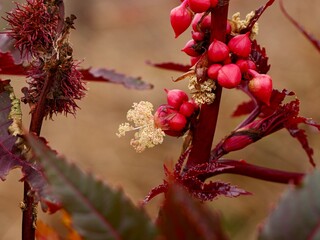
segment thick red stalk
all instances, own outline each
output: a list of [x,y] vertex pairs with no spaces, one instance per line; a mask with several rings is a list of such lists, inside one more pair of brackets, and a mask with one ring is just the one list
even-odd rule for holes
[[[186,169],[190,168],[198,164],[205,163],[209,161],[212,144],[215,133],[217,122],[220,104],[222,89],[219,85],[215,91],[216,98],[212,104],[206,104],[202,105],[198,121],[192,126],[193,137],[192,142],[192,148],[187,161],[186,165]],[[229,0],[220,0],[218,6],[214,8],[211,12],[212,23],[211,30],[211,42],[215,39],[225,42],[228,9],[229,5]]]

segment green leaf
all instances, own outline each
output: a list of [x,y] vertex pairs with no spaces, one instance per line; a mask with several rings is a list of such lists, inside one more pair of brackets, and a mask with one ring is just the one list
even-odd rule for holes
[[31,146],[44,169],[45,174],[51,186],[53,191],[60,199],[64,208],[71,216],[73,220],[73,224],[76,231],[86,239],[95,240],[122,239],[132,239],[143,240],[155,239],[157,233],[155,227],[143,210],[136,207],[132,203],[120,190],[114,190],[102,182],[94,178],[92,175],[82,172],[76,165],[68,163],[65,159],[57,155],[55,151],[51,150],[45,145],[30,135],[28,139]]
[[320,239],[320,171],[315,171],[314,173],[307,175],[302,183],[296,187],[291,186],[281,199],[277,207],[275,208],[266,221],[259,234],[259,240],[284,240],[288,239],[303,240]]
[[158,220],[159,227],[166,240],[181,240],[179,239],[188,240],[223,240],[228,239],[222,229],[220,221],[220,215],[208,209],[205,205],[193,198],[191,196],[184,187],[175,184],[170,186],[165,199],[163,207],[161,209]]

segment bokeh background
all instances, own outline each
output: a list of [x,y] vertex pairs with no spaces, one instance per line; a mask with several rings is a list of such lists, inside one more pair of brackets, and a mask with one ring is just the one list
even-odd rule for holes
[[[180,50],[191,36],[187,33],[183,34],[179,39],[175,39],[169,23],[169,11],[181,1],[175,0],[118,0],[70,0],[65,2],[67,14],[74,13],[78,18],[71,39],[74,50],[75,58],[83,60],[82,66],[87,67],[93,66],[113,69],[131,76],[141,76],[143,80],[154,85],[154,90],[138,91],[130,90],[118,85],[102,83],[88,83],[89,91],[87,97],[78,104],[81,108],[75,117],[56,116],[53,121],[45,121],[42,133],[53,147],[84,170],[93,173],[115,188],[122,188],[129,197],[136,203],[143,199],[151,188],[162,182],[164,162],[175,161],[179,155],[182,139],[167,137],[162,145],[138,154],[129,145],[130,136],[119,139],[115,134],[120,123],[125,121],[126,113],[134,101],[147,100],[157,106],[165,102],[165,95],[163,88],[178,88],[187,90],[186,82],[173,83],[171,79],[177,77],[180,73],[156,69],[146,65],[146,60],[157,62],[170,61],[184,63],[188,63],[188,58]],[[259,22],[260,30],[258,41],[266,48],[272,66],[270,73],[273,79],[275,88],[294,90],[301,101],[301,115],[311,117],[320,122],[320,86],[319,53],[289,22],[281,12],[277,2],[268,9]],[[233,183],[253,193],[253,195],[234,199],[222,197],[208,204],[212,208],[222,213],[224,226],[233,240],[255,239],[258,226],[279,199],[286,186],[233,175],[226,175],[214,178]],[[309,172],[311,168],[307,158],[297,141],[291,138],[286,131],[281,131],[231,155],[236,159],[245,159],[250,163],[292,171]],[[22,184],[18,181],[21,177],[20,170],[13,170],[5,182],[0,182],[0,240],[20,239],[21,215],[18,205],[22,198]],[[285,1],[286,8],[296,19],[320,40],[320,2],[316,0],[298,1]],[[246,99],[243,94],[234,90],[224,90],[223,98],[215,142],[231,131],[241,119],[231,119],[230,115],[238,103]],[[236,11],[240,11],[243,17],[250,11],[259,7],[267,1],[231,0],[229,17]],[[310,142],[314,148],[316,162],[320,165],[320,134],[313,129],[307,128]],[[158,208],[161,203],[161,197],[157,197],[145,208],[151,217],[155,218]],[[20,88],[26,85],[24,78],[12,78],[17,95],[21,97]],[[0,0],[2,6],[1,17],[14,6],[11,1]],[[41,213],[39,217],[51,224],[56,224],[59,214],[52,217]],[[28,108],[24,107],[24,126],[28,128],[29,118]],[[5,23],[1,18],[0,27],[5,28]]]

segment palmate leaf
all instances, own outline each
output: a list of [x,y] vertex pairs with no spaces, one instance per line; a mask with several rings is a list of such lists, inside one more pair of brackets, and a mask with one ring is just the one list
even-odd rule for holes
[[163,205],[160,211],[158,220],[157,221],[159,227],[166,240],[177,240],[181,239],[186,240],[195,240],[193,239],[202,240],[223,240],[228,239],[222,229],[219,214],[213,212],[203,204],[192,198],[188,192],[181,186],[173,183],[169,188]]
[[19,117],[18,115],[21,114],[20,107],[17,100],[14,96],[12,88],[10,85],[9,80],[5,81],[0,80],[0,179],[4,181],[9,172],[13,169],[20,168],[23,174],[21,181],[27,181],[31,187],[32,191],[36,192],[38,197],[42,204],[43,210],[48,210],[51,212],[55,212],[59,207],[59,203],[49,190],[47,186],[47,182],[38,166],[34,163],[29,162],[25,160],[21,153],[21,150],[16,143],[22,143],[18,136],[10,134],[7,128],[15,126],[14,131],[19,131],[19,124],[15,122]]
[[307,175],[302,183],[298,186],[294,188],[290,187],[284,195],[277,206],[272,212],[260,230],[259,235],[259,240],[278,240],[289,239],[304,240],[306,239],[311,240],[320,239],[320,200],[320,171],[316,171],[311,174]]
[[76,166],[67,162],[64,158],[58,156],[43,143],[31,136],[28,136],[29,142],[36,156],[41,163],[45,172],[47,178],[52,187],[53,192],[59,197],[62,203],[63,207],[72,217],[75,230],[85,239],[96,240],[121,239],[147,239],[155,239],[157,233],[155,228],[152,223],[143,210],[136,207],[132,203],[120,190],[114,190],[102,182],[96,179],[91,175],[84,173]]

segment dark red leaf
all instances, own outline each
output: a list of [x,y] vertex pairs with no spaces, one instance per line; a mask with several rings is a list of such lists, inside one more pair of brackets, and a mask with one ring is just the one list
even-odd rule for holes
[[177,71],[184,72],[188,72],[192,66],[190,65],[185,65],[177,63],[168,62],[162,63],[153,63],[149,61],[146,62],[146,63],[151,66],[163,69]]
[[295,19],[290,16],[284,7],[283,2],[284,1],[280,0],[280,6],[281,10],[283,13],[292,24],[307,38],[316,49],[320,52],[320,40],[317,39],[311,34],[306,31],[303,26],[300,25]]
[[146,197],[144,199],[142,203],[143,205],[147,203],[151,200],[158,195],[162,193],[166,193],[168,189],[168,184],[165,180],[164,183],[165,184],[161,184],[156,187],[152,188]]
[[88,81],[107,82],[118,84],[121,84],[128,88],[142,90],[154,88],[151,84],[143,82],[140,77],[135,78],[133,77],[125,76],[124,74],[118,73],[113,70],[109,70],[104,68],[91,68],[87,69],[79,69],[83,76],[83,79]]
[[37,164],[29,162],[22,156],[20,148],[16,144],[18,137],[10,134],[8,130],[9,126],[12,124],[13,120],[9,117],[11,109],[11,103],[10,94],[13,95],[12,90],[10,86],[9,81],[4,81],[0,80],[0,149],[0,179],[4,181],[7,175],[12,169],[17,168],[21,168],[23,175],[22,181],[27,181],[30,185],[33,192],[36,192],[42,204],[43,210],[53,212],[59,208],[59,204],[56,198],[52,194],[48,187],[47,182]]
[[27,73],[28,68],[23,66],[24,65],[20,64],[15,63],[15,62],[11,54],[12,53],[6,52],[8,53],[1,53],[0,51],[0,74],[7,75],[26,75]]
[[163,205],[160,211],[157,222],[164,238],[168,240],[176,240],[180,239],[189,240],[223,240],[228,239],[222,229],[219,214],[213,212],[204,205],[193,199],[183,187],[182,187],[175,184],[170,187]]
[[236,117],[249,114],[254,110],[256,105],[254,101],[250,100],[251,101],[244,102],[237,106],[236,110],[233,112],[232,117]]
[[259,44],[258,44],[256,40],[255,39],[252,43],[252,48],[250,56],[250,59],[256,64],[257,70],[259,73],[264,74],[268,72],[270,68],[270,66],[268,63],[268,57],[267,57],[265,48],[261,48]]

